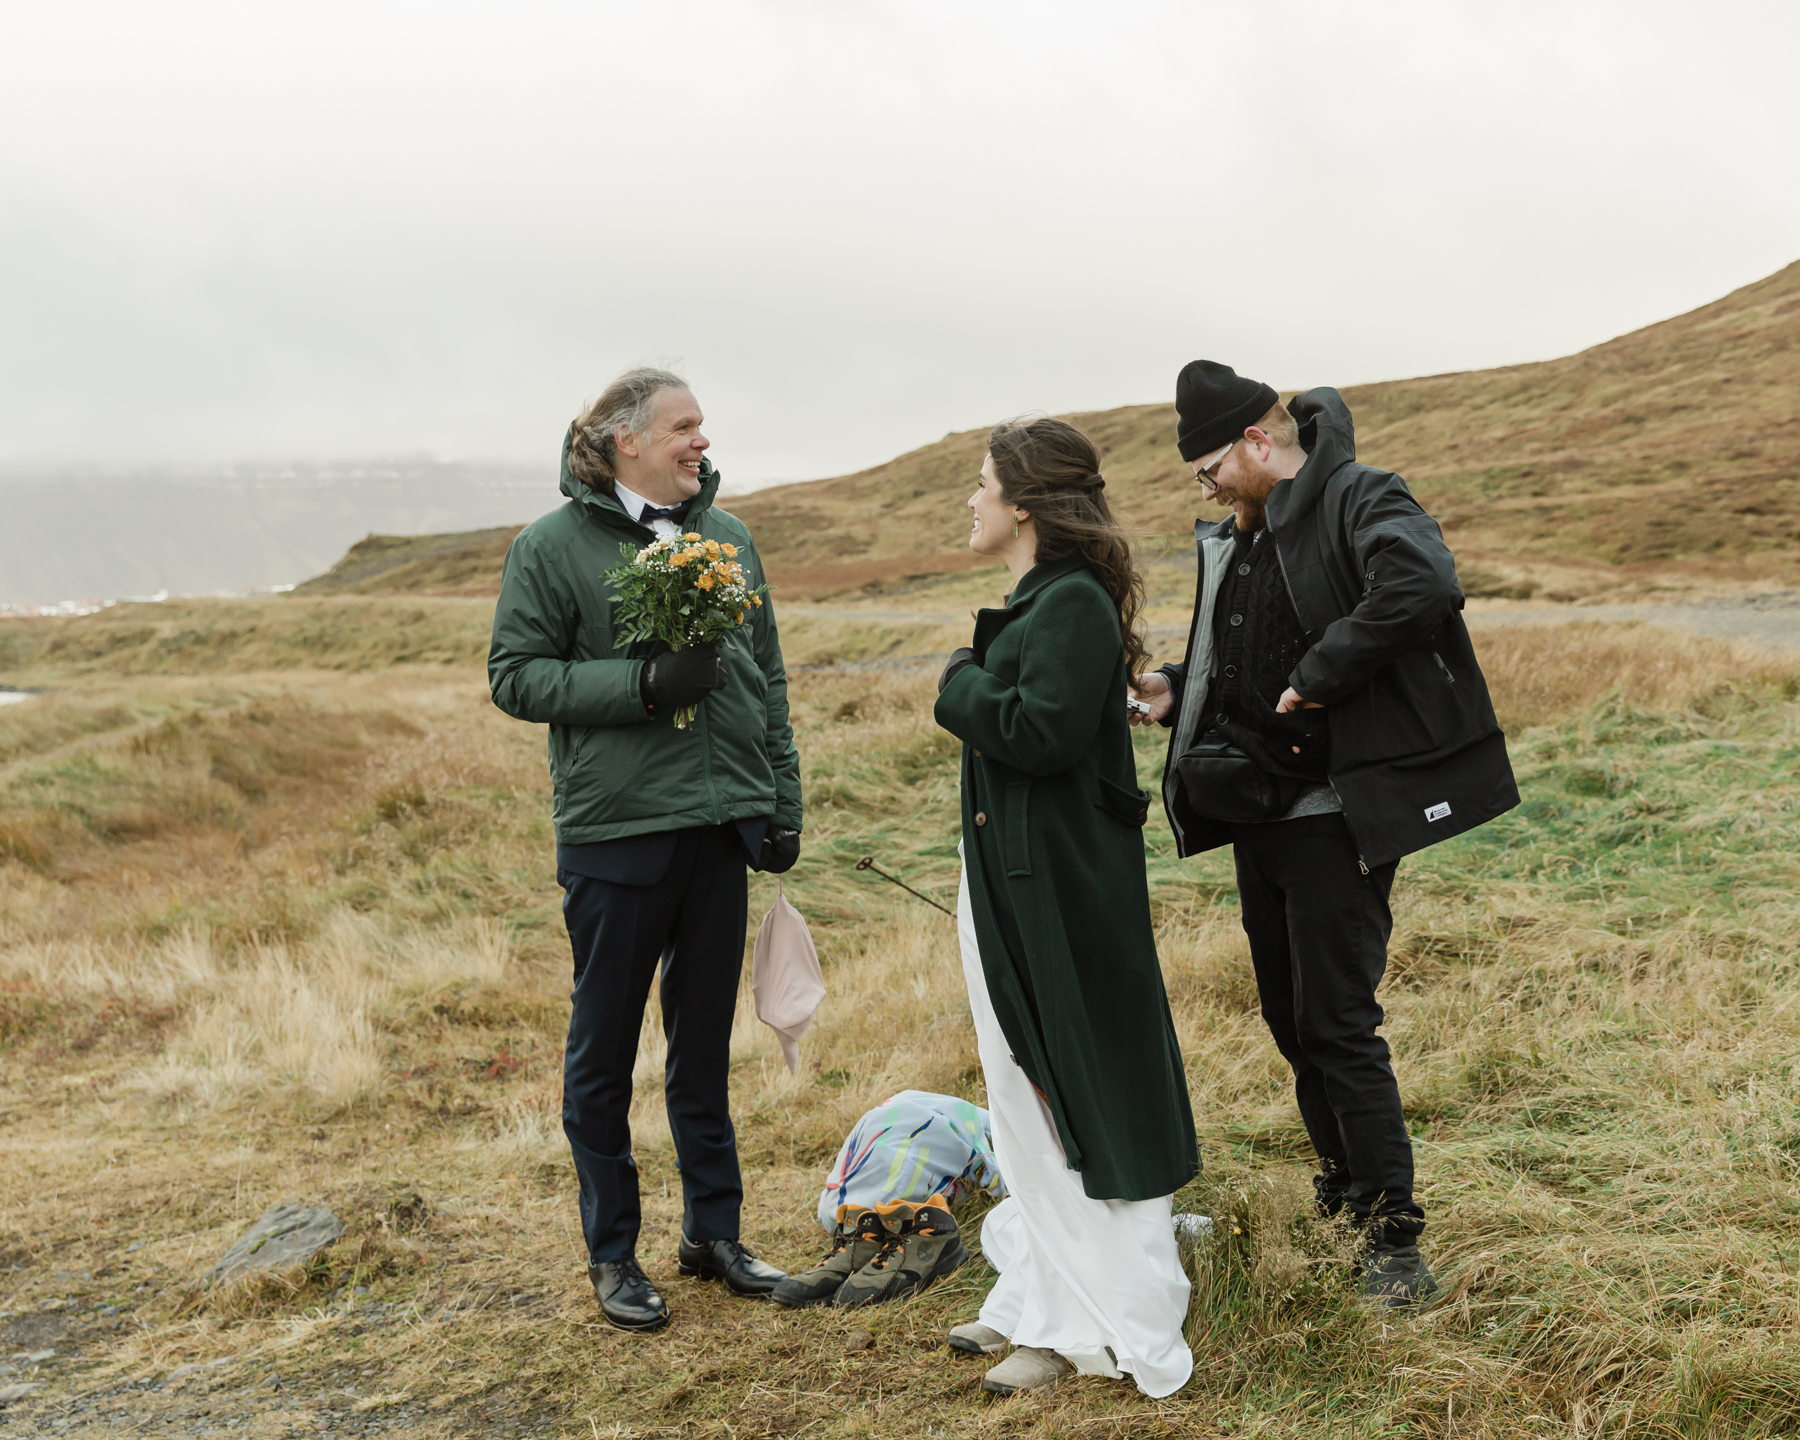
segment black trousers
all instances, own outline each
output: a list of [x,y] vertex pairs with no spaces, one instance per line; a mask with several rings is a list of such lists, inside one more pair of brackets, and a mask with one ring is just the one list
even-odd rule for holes
[[743,842],[733,825],[679,831],[663,878],[649,885],[619,884],[558,869],[575,968],[571,1019],[565,1058],[563,1119],[579,1180],[581,1221],[591,1263],[633,1255],[641,1222],[637,1169],[631,1152],[629,1123],[632,1077],[650,982],[660,967],[663,1026],[668,1045],[663,1088],[683,1186],[685,1233],[693,1240],[737,1238],[742,1186],[728,1102],[729,1042],[743,955],[747,914],[747,872]]
[[1405,1244],[1422,1232],[1425,1218],[1413,1195],[1414,1161],[1388,1045],[1377,1032],[1385,1016],[1376,998],[1392,927],[1389,899],[1396,863],[1360,870],[1357,850],[1341,814],[1234,827],[1234,850],[1244,929],[1249,940],[1263,1016],[1283,1056],[1293,1069],[1298,1107],[1321,1166],[1315,1182],[1321,1212],[1334,1215],[1347,1207],[1358,1222],[1369,1222],[1373,1239]]

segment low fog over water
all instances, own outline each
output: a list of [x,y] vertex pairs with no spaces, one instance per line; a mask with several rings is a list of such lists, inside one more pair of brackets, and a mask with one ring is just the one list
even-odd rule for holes
[[[0,471],[0,607],[47,605],[65,601],[265,589],[294,584],[324,571],[365,534],[426,534],[523,524],[562,503],[554,460],[534,465],[445,461],[415,457],[379,461],[142,468],[65,467]],[[731,484],[728,476],[721,492],[727,497],[754,487]]]
[[0,475],[0,605],[30,605],[80,599],[258,589],[297,583],[328,568],[353,542],[370,533],[427,533],[524,523],[560,503],[554,468],[481,465],[415,459],[386,462],[111,471],[73,469]]

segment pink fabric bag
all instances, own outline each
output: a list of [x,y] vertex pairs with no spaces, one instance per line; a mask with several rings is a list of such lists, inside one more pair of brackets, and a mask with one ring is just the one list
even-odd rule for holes
[[826,992],[815,946],[803,918],[778,888],[778,897],[760,925],[753,949],[752,988],[757,1016],[777,1034],[790,1073],[796,1072],[799,1055],[797,1042],[808,1028]]

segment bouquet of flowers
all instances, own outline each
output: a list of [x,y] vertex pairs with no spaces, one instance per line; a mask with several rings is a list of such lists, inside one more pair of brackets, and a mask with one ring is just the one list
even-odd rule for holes
[[[677,652],[699,643],[712,644],[743,624],[752,609],[761,607],[768,586],[749,587],[736,546],[689,533],[660,538],[640,550],[626,544],[619,547],[626,560],[603,577],[618,591],[613,611],[615,635],[627,641],[661,641]],[[676,728],[690,727],[696,707],[682,705],[673,716]]]

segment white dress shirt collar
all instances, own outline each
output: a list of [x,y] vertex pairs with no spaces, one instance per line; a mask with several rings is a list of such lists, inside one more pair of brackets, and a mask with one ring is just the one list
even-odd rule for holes
[[[651,507],[651,502],[640,496],[615,479],[614,484],[617,498],[629,517],[643,524],[644,511]],[[647,523],[659,536],[668,537],[681,533],[679,526],[665,517],[658,517]]]

